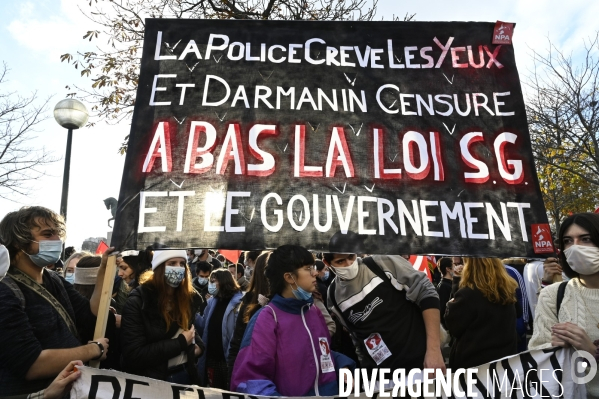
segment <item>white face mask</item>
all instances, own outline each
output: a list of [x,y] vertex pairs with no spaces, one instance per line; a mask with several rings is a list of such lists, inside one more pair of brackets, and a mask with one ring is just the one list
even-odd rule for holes
[[591,275],[599,272],[599,247],[591,246],[573,245],[564,251],[564,254],[569,265],[574,271],[581,275]]
[[334,270],[337,276],[338,276],[343,280],[351,280],[357,276],[359,268],[358,264],[358,260],[356,257],[356,259],[350,266],[344,267],[333,267]]

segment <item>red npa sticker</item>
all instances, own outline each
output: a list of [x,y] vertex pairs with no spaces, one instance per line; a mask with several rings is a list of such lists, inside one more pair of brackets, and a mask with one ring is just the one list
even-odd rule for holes
[[514,28],[515,23],[508,23],[500,21],[497,21],[494,30],[493,35],[492,44],[512,44],[512,39]]
[[535,254],[553,253],[555,252],[553,247],[550,226],[547,224],[532,224],[531,226],[533,247]]

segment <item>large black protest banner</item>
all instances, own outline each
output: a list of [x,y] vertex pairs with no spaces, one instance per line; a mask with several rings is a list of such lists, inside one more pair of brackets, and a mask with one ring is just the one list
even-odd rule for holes
[[148,19],[146,25],[140,78],[112,243],[120,248],[141,248],[156,243],[169,247],[204,247],[234,249],[272,248],[284,244],[300,244],[310,249],[341,252],[437,254],[545,256],[553,251],[533,161],[523,99],[512,45],[491,45],[494,23],[451,22],[343,22],[233,21]]

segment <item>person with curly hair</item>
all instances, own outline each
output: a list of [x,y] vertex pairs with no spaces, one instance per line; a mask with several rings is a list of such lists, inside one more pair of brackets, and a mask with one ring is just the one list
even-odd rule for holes
[[[91,343],[96,322],[108,256],[114,249],[109,248],[101,260],[91,298],[87,299],[78,293],[73,286],[57,273],[48,269],[48,265],[54,265],[60,257],[66,232],[64,218],[47,208],[32,205],[7,214],[0,223],[0,240],[8,250],[10,267],[0,285],[0,389],[3,396],[25,395],[46,388],[72,360],[76,359],[87,362],[93,359],[104,360],[108,353],[109,339],[103,338]],[[109,315],[108,323],[115,323],[114,315]]]

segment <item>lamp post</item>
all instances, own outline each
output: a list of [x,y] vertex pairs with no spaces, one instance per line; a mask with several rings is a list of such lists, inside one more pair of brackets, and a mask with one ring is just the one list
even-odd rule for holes
[[73,129],[78,129],[82,127],[87,123],[89,115],[85,105],[76,99],[64,99],[57,104],[54,109],[54,117],[57,123],[68,130],[63,179],[60,213],[66,222],[67,214],[68,191],[69,185],[70,165],[72,138],[72,133]]

